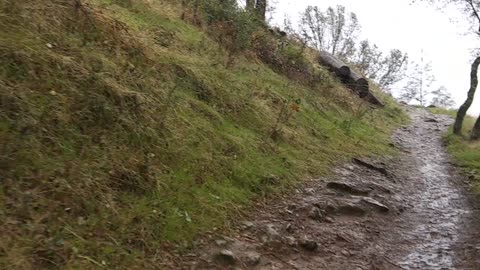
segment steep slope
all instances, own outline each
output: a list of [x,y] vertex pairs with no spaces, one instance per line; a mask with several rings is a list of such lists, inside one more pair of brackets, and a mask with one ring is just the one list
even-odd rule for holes
[[230,218],[241,213],[253,198],[281,192],[307,176],[325,174],[332,165],[357,155],[393,153],[388,144],[390,130],[404,119],[403,113],[387,98],[385,108],[374,110],[368,108],[321,68],[316,67],[316,81],[307,83],[296,73],[297,80],[289,80],[294,76],[272,62],[264,65],[253,48],[235,56],[235,62],[229,64],[230,52],[201,28],[180,20],[182,9],[175,1],[162,0],[152,1],[104,0],[77,1],[45,0],[0,0],[0,169],[1,191],[0,267],[8,269],[92,268],[139,269],[160,267],[161,253],[168,246],[187,247],[198,233],[226,226]]

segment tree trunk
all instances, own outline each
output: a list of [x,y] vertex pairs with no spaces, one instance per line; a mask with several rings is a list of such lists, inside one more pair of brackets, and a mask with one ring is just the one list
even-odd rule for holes
[[480,64],[480,56],[475,59],[475,60],[472,64],[471,68],[470,81],[471,79],[470,85],[471,83],[467,98],[463,105],[459,108],[455,121],[453,130],[454,134],[459,135],[461,135],[463,123],[465,116],[473,101],[475,93],[478,83],[478,78],[477,76],[478,68]]
[[257,0],[256,4],[256,8],[257,16],[263,21],[265,21],[266,17],[267,0]]
[[479,140],[480,138],[480,116],[479,116],[476,121],[471,133],[471,140]]
[[337,58],[331,54],[320,50],[319,55],[319,61],[322,65],[326,66],[331,70],[335,72],[337,76],[342,77],[346,77],[350,76],[351,70],[347,65]]
[[319,54],[318,61],[321,65],[325,66],[337,76],[342,82],[347,87],[353,91],[361,98],[374,105],[382,107],[385,105],[369,90],[369,84],[368,80],[363,77],[359,74],[352,70],[342,61],[333,55],[329,53],[324,51],[320,51]]

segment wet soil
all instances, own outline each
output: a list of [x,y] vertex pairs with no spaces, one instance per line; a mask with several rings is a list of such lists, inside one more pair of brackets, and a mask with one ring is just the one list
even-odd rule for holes
[[394,134],[392,147],[399,148],[401,155],[383,160],[357,159],[335,170],[335,175],[327,178],[313,179],[291,194],[257,206],[257,210],[243,221],[238,221],[233,232],[228,235],[211,234],[199,241],[197,252],[183,258],[176,268],[187,269],[360,269],[480,269],[480,224],[477,198],[468,192],[468,184],[452,164],[442,143],[441,137],[453,121],[446,116],[434,115],[424,110],[407,107],[412,120],[410,124],[401,128]]

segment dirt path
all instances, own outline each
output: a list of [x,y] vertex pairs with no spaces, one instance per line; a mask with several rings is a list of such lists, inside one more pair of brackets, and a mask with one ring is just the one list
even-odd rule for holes
[[381,161],[359,159],[336,170],[336,176],[325,179],[313,179],[293,194],[258,207],[258,211],[245,221],[239,221],[235,230],[229,236],[220,236],[213,234],[199,242],[198,253],[184,259],[178,268],[189,269],[358,269],[480,269],[480,229],[477,217],[480,213],[474,209],[476,204],[467,194],[463,180],[451,164],[440,140],[452,120],[445,116],[433,115],[423,110],[412,108],[406,108],[412,119],[411,124],[398,130],[393,137],[395,147],[401,150],[402,155],[393,159]]

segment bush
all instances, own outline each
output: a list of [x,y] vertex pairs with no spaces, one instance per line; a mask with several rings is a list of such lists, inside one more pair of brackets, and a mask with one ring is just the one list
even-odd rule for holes
[[254,49],[257,56],[265,63],[277,72],[285,75],[291,79],[307,84],[311,84],[315,79],[313,75],[313,69],[311,65],[306,59],[304,51],[300,45],[285,37],[282,37],[270,34],[269,32],[264,31],[262,32],[257,32],[255,36]]
[[224,1],[216,0],[209,0],[202,3],[201,9],[208,28],[208,32],[221,44],[223,44],[229,53],[227,61],[227,65],[233,64],[234,56],[251,48],[252,44],[252,35],[259,25],[253,18],[250,13],[240,8],[235,0],[228,0]]

